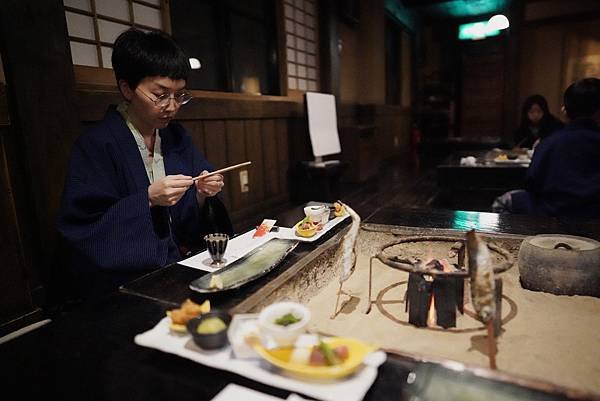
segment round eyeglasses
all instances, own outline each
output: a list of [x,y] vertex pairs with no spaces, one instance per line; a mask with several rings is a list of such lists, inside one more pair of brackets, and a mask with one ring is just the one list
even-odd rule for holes
[[171,98],[173,99],[178,106],[184,105],[190,101],[194,97],[189,92],[185,91],[174,93],[173,94],[165,93],[159,96],[154,99],[140,89],[139,92],[141,93],[154,103],[155,106],[161,108],[165,108],[169,106]]

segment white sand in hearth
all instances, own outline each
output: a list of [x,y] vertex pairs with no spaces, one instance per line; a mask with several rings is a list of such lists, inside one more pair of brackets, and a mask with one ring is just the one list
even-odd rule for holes
[[[510,301],[503,300],[504,333],[498,338],[497,366],[500,370],[576,389],[600,393],[600,299],[586,296],[558,296],[551,294],[526,290],[520,286],[517,265],[502,275],[504,294]],[[336,279],[311,299],[308,305],[313,315],[311,330],[331,335],[353,336],[386,349],[396,350],[402,353],[454,360],[471,365],[488,367],[486,332],[480,324],[469,316],[458,316],[456,331],[433,330],[413,327],[407,324],[408,316],[404,311],[404,303],[392,303],[404,298],[406,284],[399,285],[384,293],[384,289],[394,283],[407,281],[408,274],[388,267],[378,261],[374,262],[373,300],[382,294],[383,305],[374,305],[369,315],[364,314],[368,300],[368,276],[369,256],[374,253],[372,244],[382,237],[378,234],[361,231],[357,267],[352,277],[344,284],[344,289],[355,297],[347,303],[335,320],[331,320],[338,283]],[[433,257],[442,251],[434,250]],[[390,242],[394,237],[386,237]]]

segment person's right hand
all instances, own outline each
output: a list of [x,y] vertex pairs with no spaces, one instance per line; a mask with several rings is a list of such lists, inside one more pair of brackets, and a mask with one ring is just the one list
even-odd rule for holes
[[158,180],[151,184],[148,188],[148,194],[151,207],[152,206],[171,206],[177,203],[182,197],[190,186],[193,184],[192,178],[193,177],[179,174],[180,175],[169,175]]

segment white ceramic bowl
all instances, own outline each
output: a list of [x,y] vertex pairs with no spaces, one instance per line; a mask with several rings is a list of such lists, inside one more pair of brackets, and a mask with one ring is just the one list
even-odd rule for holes
[[305,206],[304,211],[305,215],[310,218],[311,221],[316,222],[321,222],[323,225],[327,223],[329,219],[329,208],[325,205],[313,205],[311,206]]
[[[293,302],[278,302],[270,305],[264,308],[259,314],[258,323],[260,334],[267,343],[272,340],[279,346],[292,346],[298,337],[305,332],[306,327],[310,320],[311,316],[310,310],[301,304]],[[301,321],[285,326],[276,324],[275,320],[289,313],[293,314],[296,317]]]

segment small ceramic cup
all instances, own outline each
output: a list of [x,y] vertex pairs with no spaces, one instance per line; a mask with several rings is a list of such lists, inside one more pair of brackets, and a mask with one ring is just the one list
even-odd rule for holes
[[320,222],[323,226],[328,222],[329,218],[329,208],[325,205],[313,205],[311,206],[305,206],[304,211],[305,215],[310,218],[311,221],[316,222]]

